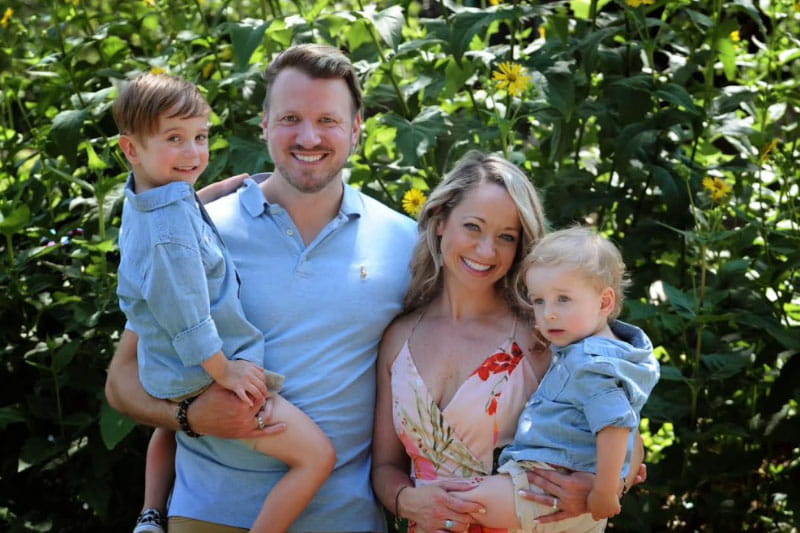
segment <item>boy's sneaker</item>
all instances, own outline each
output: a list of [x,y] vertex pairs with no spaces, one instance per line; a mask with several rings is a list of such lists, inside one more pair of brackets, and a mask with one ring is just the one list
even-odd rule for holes
[[133,533],[165,533],[166,521],[159,510],[151,508],[147,508],[142,511],[137,520]]

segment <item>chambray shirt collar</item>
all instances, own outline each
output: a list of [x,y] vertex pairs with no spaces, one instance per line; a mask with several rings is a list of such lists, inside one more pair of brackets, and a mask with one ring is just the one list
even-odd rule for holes
[[[620,340],[603,337],[594,336],[584,339],[581,343],[584,352],[593,355],[604,355],[617,353],[619,344],[627,344],[631,347],[629,353],[646,354],[652,352],[652,346],[651,342],[645,333],[640,328],[619,320],[613,320],[610,325],[613,332]],[[572,345],[564,346],[551,345],[551,348],[558,357],[570,349]]]
[[[259,173],[252,176],[244,181],[243,188],[239,190],[240,197],[240,201],[245,210],[253,217],[258,217],[266,211],[273,205],[281,209],[283,208],[277,204],[270,204],[264,195],[259,185],[272,175],[269,173]],[[343,197],[339,212],[340,216],[345,216],[349,218],[354,218],[359,217],[363,214],[364,208],[363,200],[355,189],[345,183]]]
[[192,185],[186,182],[180,181],[174,182],[139,193],[134,192],[134,182],[133,171],[128,176],[125,188],[126,201],[138,211],[150,211],[161,208],[172,203],[180,201],[195,194]]

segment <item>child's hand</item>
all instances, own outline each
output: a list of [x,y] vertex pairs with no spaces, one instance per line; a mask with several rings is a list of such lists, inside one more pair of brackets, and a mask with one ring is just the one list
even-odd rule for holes
[[250,406],[263,404],[268,396],[268,391],[265,383],[264,372],[262,368],[248,361],[242,360],[233,360],[226,363],[223,375],[216,381],[221,385],[227,389],[235,393],[239,398]]
[[588,495],[587,500],[588,511],[591,513],[594,520],[599,520],[612,517],[620,513],[621,507],[618,495],[615,491],[601,491],[593,488]]

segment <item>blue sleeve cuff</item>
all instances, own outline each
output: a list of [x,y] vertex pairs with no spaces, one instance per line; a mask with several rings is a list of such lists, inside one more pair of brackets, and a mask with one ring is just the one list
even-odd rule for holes
[[623,390],[619,389],[610,389],[593,397],[583,405],[592,434],[596,434],[605,427],[627,427],[633,429],[637,428],[639,423],[638,416],[630,404]]
[[199,365],[218,352],[222,351],[222,341],[218,334],[216,326],[213,320],[209,317],[195,326],[181,332],[174,336],[172,343],[183,364],[187,366]]

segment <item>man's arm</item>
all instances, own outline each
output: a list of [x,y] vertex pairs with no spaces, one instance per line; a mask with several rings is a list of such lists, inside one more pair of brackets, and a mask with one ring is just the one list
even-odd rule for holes
[[[105,391],[110,406],[141,424],[175,430],[181,430],[177,420],[177,404],[171,401],[154,398],[145,391],[139,381],[136,347],[138,340],[137,334],[125,329],[109,366]],[[250,407],[233,393],[215,383],[192,403],[187,411],[187,417],[192,430],[202,435],[211,435],[222,438],[254,438],[283,431],[286,427],[283,423],[270,424],[271,405],[268,400],[261,418],[267,421],[267,427],[263,430],[258,430],[258,422],[255,418],[262,406],[256,405]]]
[[137,359],[137,348],[138,336],[127,328],[123,333],[108,369],[105,391],[108,402],[116,410],[141,424],[157,427],[161,427],[176,431],[180,429],[176,416],[177,406],[174,402],[158,399],[148,394],[140,384]]

